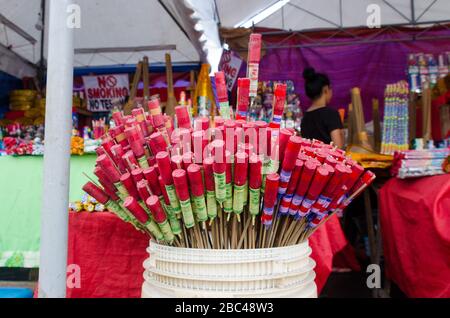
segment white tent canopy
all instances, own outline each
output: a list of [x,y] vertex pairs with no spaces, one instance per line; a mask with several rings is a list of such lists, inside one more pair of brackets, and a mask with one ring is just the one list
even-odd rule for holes
[[[374,12],[373,5],[378,6],[381,25],[423,25],[450,21],[450,6],[448,0],[244,0],[74,0],[80,9],[81,27],[75,30],[75,67],[109,65],[136,64],[144,55],[149,57],[150,63],[164,63],[164,53],[170,52],[174,63],[198,62],[206,60],[216,69],[221,55],[221,45],[218,32],[218,25],[230,28],[243,25],[252,25],[276,29],[299,31],[323,29],[337,29],[366,26],[368,17]],[[42,0],[0,0],[0,69],[18,77],[34,75],[33,66],[39,62],[40,54],[42,21],[40,17]],[[44,38],[44,60],[46,57],[46,48],[48,41]]]
[[237,0],[216,0],[220,18],[221,25],[225,27],[235,27],[253,19],[264,10],[270,10],[270,6],[282,5],[280,8],[261,21],[255,20],[255,26],[287,30],[303,31],[313,29],[329,29],[367,26],[367,19],[372,12],[375,4],[379,8],[381,25],[400,25],[431,24],[437,21],[450,22],[450,6],[448,0],[321,0],[250,0],[243,1]]
[[[173,63],[182,62],[199,62],[202,53],[201,47],[188,37],[158,1],[130,0],[76,0],[75,4],[79,5],[81,27],[74,30],[75,40],[74,44],[75,52],[74,67],[87,66],[134,64],[144,56],[148,56],[150,63],[157,63],[164,62],[164,54],[170,51]],[[16,62],[21,64],[17,66],[15,72],[11,67],[11,58],[7,61],[2,61],[0,68],[16,75],[30,75],[30,68],[23,64],[27,61],[32,64],[38,63],[40,59],[41,31],[42,25],[40,16],[41,8],[41,0],[0,0],[0,46],[5,50],[9,49],[17,57]],[[47,38],[44,42],[44,59],[47,55]],[[8,63],[8,68],[4,67]]]

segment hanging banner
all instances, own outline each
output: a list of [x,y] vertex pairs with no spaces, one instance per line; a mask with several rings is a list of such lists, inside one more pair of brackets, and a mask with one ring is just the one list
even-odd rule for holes
[[224,50],[219,64],[219,71],[223,71],[225,75],[228,91],[232,91],[233,88],[239,73],[239,71],[242,65],[243,60],[236,54],[232,51]]
[[103,112],[111,110],[113,106],[112,100],[118,100],[124,105],[127,96],[129,96],[129,79],[128,74],[115,74],[113,75],[87,76],[82,77],[86,93],[88,110],[94,112]]

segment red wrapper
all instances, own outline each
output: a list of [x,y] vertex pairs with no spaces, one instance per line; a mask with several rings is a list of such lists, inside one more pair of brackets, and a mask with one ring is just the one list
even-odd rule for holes
[[185,201],[189,199],[190,198],[189,193],[188,181],[187,180],[186,171],[181,169],[178,169],[173,171],[172,175],[175,188],[178,197],[180,201]]
[[156,159],[159,171],[160,174],[163,180],[166,185],[172,185],[173,183],[172,172],[170,159],[168,153],[164,151],[161,151],[156,155]]
[[214,157],[214,162],[220,164],[220,163],[224,163],[225,155],[225,142],[222,140],[214,140],[211,144],[213,159]]
[[208,130],[209,126],[209,122],[210,122],[208,117],[200,117],[195,120],[195,126],[194,128],[196,131],[201,130],[205,131]]
[[177,120],[178,128],[183,128],[190,129],[191,127],[191,123],[188,108],[185,106],[177,106],[176,108],[175,106],[175,111]]
[[154,116],[153,117],[153,124],[156,129],[160,129],[165,128],[165,119],[163,115],[162,114],[158,114]]
[[114,140],[111,137],[107,136],[102,141],[101,145],[106,152],[109,156],[111,158],[114,160],[114,157],[111,151],[111,149],[115,144]]
[[236,111],[236,117],[235,115],[236,120],[241,119],[246,120],[248,111],[249,101],[250,79],[248,78],[238,78],[237,102]]
[[133,179],[130,173],[125,173],[127,174],[122,175],[120,179],[121,182],[124,186],[128,192],[130,196],[134,197],[137,200],[139,200],[139,194],[136,187]]
[[300,196],[304,196],[306,193],[308,189],[315,172],[317,166],[315,162],[311,160],[307,160],[304,164],[296,192],[296,195]]
[[127,168],[128,171],[131,171],[137,168],[139,168],[139,165],[134,155],[133,151],[129,150],[131,151],[127,151],[122,157],[122,159]]
[[319,149],[316,153],[316,159],[322,164],[326,162],[326,157],[327,159],[328,154],[325,150],[324,152],[323,149]]
[[152,193],[150,192],[150,188],[148,183],[147,180],[143,179],[137,183],[137,189],[141,200],[145,202]]
[[253,189],[257,189],[261,188],[262,182],[262,162],[260,158],[256,155],[251,155],[249,158],[250,173],[249,180],[249,187]]
[[183,169],[187,170],[190,165],[193,164],[194,154],[194,153],[189,151],[189,152],[184,153],[182,157],[183,165]]
[[158,182],[160,186],[161,191],[164,198],[164,201],[166,205],[170,205],[170,200],[166,190],[165,185],[163,181],[161,176],[158,176]]
[[97,156],[102,156],[100,155],[106,154],[106,153],[105,149],[101,146],[100,146],[98,147],[97,147],[95,151],[96,151]]
[[214,175],[213,164],[214,159],[211,157],[207,157],[203,162],[204,173],[205,185],[207,191],[215,191]]
[[151,116],[154,116],[162,113],[161,107],[160,106],[159,101],[156,97],[148,102],[148,109]]
[[251,154],[256,154],[256,152],[253,145],[248,143],[244,143],[246,144],[241,144],[240,147],[238,147],[237,151],[240,152],[244,152],[249,156],[253,155]]
[[123,147],[124,147],[128,146],[128,142],[124,131],[126,127],[122,126],[117,126],[119,127],[112,128],[109,130],[109,134],[115,139],[115,141]]
[[[236,153],[239,148],[244,142],[244,131],[242,127],[238,127],[235,129],[234,146],[233,153]],[[226,149],[229,151],[232,151],[228,149]]]
[[123,115],[121,111],[117,111],[113,113],[112,112],[112,117],[115,124],[115,126],[119,126],[124,124],[123,117]]
[[301,144],[301,137],[295,136],[291,136],[287,144],[286,149],[284,153],[284,157],[282,163],[282,169],[287,172],[289,172],[293,170],[296,164],[296,160],[298,156],[300,150]]
[[96,162],[104,171],[109,177],[110,181],[114,183],[118,182],[120,179],[120,174],[116,167],[114,165],[111,159],[105,154],[97,158]]
[[154,196],[151,196],[145,201],[146,205],[150,211],[156,223],[161,223],[165,222],[167,218],[164,210],[158,198],[159,197],[152,195]]
[[281,129],[279,135],[278,140],[280,141],[278,142],[279,148],[279,158],[280,162],[283,162],[286,149],[289,139],[293,136],[292,132],[290,130],[283,128],[285,129]]
[[152,193],[155,195],[159,196],[162,194],[158,180],[158,174],[155,168],[151,167],[144,170],[143,169],[143,174],[149,185]]
[[308,193],[308,197],[313,198],[317,198],[322,191],[326,184],[329,179],[330,175],[328,169],[322,166],[319,166],[316,170],[316,171],[313,178],[307,193]]
[[204,147],[206,147],[208,141],[205,138],[206,133],[203,131],[196,131],[192,133],[192,146],[194,154],[194,158],[195,162],[200,163],[202,162],[203,157],[203,153]]
[[215,75],[215,77],[216,91],[219,103],[228,101],[228,96],[224,72],[216,72]]
[[133,170],[132,169],[131,173],[133,180],[136,184],[142,180],[144,179],[143,170],[140,168],[138,168]]
[[171,157],[171,164],[172,170],[181,169],[183,169],[183,157],[179,155],[175,155]]
[[152,134],[148,140],[148,143],[153,154],[153,155],[157,155],[158,153],[162,151],[166,151],[167,147],[167,144],[164,138],[160,132],[156,132]]
[[351,166],[351,169],[352,171],[345,184],[345,186],[349,189],[351,189],[364,172],[364,168],[358,164],[355,163],[355,164]]
[[257,144],[257,130],[256,125],[252,122],[247,122],[249,123],[245,123],[242,127],[244,130],[244,139],[245,143],[249,143],[255,145]]
[[105,193],[112,199],[110,200],[117,201],[121,199],[116,195],[117,190],[114,185],[111,185],[108,181],[99,178],[99,183],[103,186]]
[[110,177],[102,167],[98,166],[97,165],[94,169],[94,173],[99,179],[103,179],[104,180],[112,185],[114,184],[110,178]]
[[264,206],[270,208],[274,207],[277,198],[277,194],[279,183],[280,176],[276,173],[275,172],[274,174],[267,175],[264,196]]
[[[271,128],[267,128],[266,131],[266,140],[267,144],[266,146],[267,156],[270,157],[272,156],[272,148],[276,145],[272,145],[272,130]],[[260,154],[264,154],[265,153],[260,151]]]
[[353,194],[358,192],[361,188],[365,187],[364,188],[371,184],[375,178],[375,174],[372,172],[368,170],[364,172],[364,173],[358,180],[353,187],[350,192]]
[[92,197],[96,199],[99,203],[104,204],[106,204],[109,200],[109,196],[100,188],[91,182],[87,182],[83,187],[82,189]]
[[251,63],[259,63],[260,61],[261,50],[262,42],[262,34],[252,33],[249,38],[249,43],[248,50],[249,48],[248,55],[248,62]]
[[270,124],[269,127],[278,129],[280,126],[284,110],[286,99],[286,91],[287,87],[286,84],[277,84],[275,89],[274,96],[274,102],[272,114],[272,119]]
[[292,173],[289,183],[286,193],[287,194],[293,194],[297,188],[298,182],[299,180],[303,169],[304,163],[302,160],[298,159],[297,159],[295,163],[294,171]]
[[231,156],[231,153],[228,151],[226,151],[225,154],[226,172],[226,183],[228,184],[232,182],[233,176],[232,171],[233,173],[233,164]]
[[216,116],[214,119],[214,123],[215,127],[223,127],[225,121],[222,117]]
[[337,160],[332,157],[334,156],[328,155],[327,156],[325,160],[326,163],[333,167],[335,167],[337,163]]
[[203,180],[200,166],[196,164],[191,164],[188,168],[187,170],[189,181],[191,191],[193,196],[198,197],[198,196],[202,196],[204,195],[204,191]]
[[235,141],[234,143],[235,137],[235,133],[236,123],[232,120],[226,120],[224,123],[224,128],[223,135],[224,133],[223,140],[225,141],[226,145],[226,149],[230,151],[234,151],[234,147]]
[[149,217],[145,210],[140,206],[135,198],[130,196],[126,198],[124,203],[124,207],[130,211],[140,223],[145,224],[149,221]]
[[246,119],[236,119],[235,121],[236,127],[238,127],[242,128],[244,124],[245,125],[247,123]]
[[302,152],[299,153],[297,158],[303,161],[306,161],[311,159],[311,157]]
[[237,152],[235,156],[235,162],[234,179],[234,183],[239,186],[240,186],[244,185],[247,181],[248,173],[248,161],[249,155],[244,152]]
[[118,144],[116,145],[115,145],[110,149],[113,156],[113,159],[117,165],[121,173],[125,173],[127,170],[126,171],[126,166],[123,161],[122,158],[123,154],[124,156],[124,151],[122,146]]

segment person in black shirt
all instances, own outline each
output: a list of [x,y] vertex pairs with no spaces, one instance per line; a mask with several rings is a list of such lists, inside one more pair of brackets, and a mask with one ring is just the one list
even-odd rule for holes
[[306,95],[311,99],[312,104],[305,113],[301,123],[301,135],[305,138],[321,140],[326,143],[330,143],[332,141],[338,148],[343,148],[344,144],[344,139],[343,126],[339,114],[336,110],[326,107],[332,97],[332,91],[329,78],[326,74],[318,73],[317,74],[313,68],[306,68],[303,73],[303,76],[305,80],[305,89]]

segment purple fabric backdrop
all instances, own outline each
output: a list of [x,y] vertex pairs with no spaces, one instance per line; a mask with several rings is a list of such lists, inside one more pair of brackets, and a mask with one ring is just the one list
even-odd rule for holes
[[[397,42],[370,44],[361,44],[338,46],[274,49],[267,51],[260,64],[260,80],[293,80],[297,91],[300,95],[303,111],[309,107],[310,102],[304,93],[304,84],[302,76],[303,69],[307,66],[312,66],[319,72],[327,73],[331,80],[334,96],[330,106],[337,108],[343,107],[347,108],[350,101],[350,89],[354,87],[360,87],[362,96],[366,121],[372,119],[371,98],[378,98],[383,106],[383,92],[386,85],[407,78],[407,53],[420,53],[420,52],[437,54],[450,51],[450,39],[445,40]],[[450,35],[450,30],[428,31],[428,37],[432,34],[437,36]],[[390,39],[400,38],[402,34],[386,34],[383,38]],[[241,70],[241,76],[245,76],[245,66]]]

